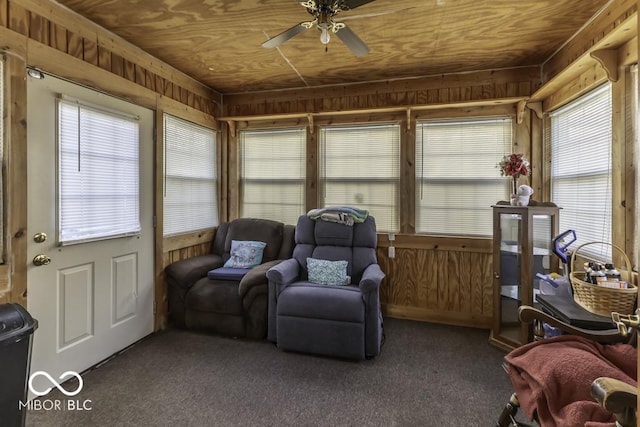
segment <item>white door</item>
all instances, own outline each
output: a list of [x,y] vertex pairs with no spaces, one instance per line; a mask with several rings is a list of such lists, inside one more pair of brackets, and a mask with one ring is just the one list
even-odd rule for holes
[[[152,332],[153,326],[153,170],[153,115],[152,111],[50,76],[40,80],[28,77],[28,166],[28,311],[40,323],[34,335],[31,372],[44,371],[56,379],[65,371],[81,372]],[[138,235],[66,245],[58,245],[57,151],[56,128],[58,94],[63,94],[110,111],[116,111],[139,117],[140,161],[140,213],[141,231]],[[34,376],[34,388],[45,389],[52,386],[43,376]],[[45,261],[50,258],[50,263],[38,266],[31,262],[39,254]]]

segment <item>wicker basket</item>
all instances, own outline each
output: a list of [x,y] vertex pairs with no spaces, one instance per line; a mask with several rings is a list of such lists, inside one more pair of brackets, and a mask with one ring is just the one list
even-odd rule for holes
[[[604,242],[589,242],[579,246],[572,254],[571,259],[571,268],[570,279],[573,289],[575,302],[588,311],[603,316],[610,317],[611,312],[615,311],[621,314],[633,314],[635,307],[638,287],[631,283],[631,264],[627,256],[624,251],[615,245]],[[621,253],[626,265],[626,270],[621,270],[622,279],[629,283],[629,288],[625,289],[608,288],[603,286],[598,286],[585,281],[585,272],[577,271],[575,264],[576,255],[581,248],[595,244],[609,245]]]

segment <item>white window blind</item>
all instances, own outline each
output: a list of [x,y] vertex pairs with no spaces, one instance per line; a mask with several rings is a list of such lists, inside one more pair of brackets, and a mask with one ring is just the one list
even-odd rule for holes
[[400,126],[396,124],[369,125],[338,126],[324,127],[320,129],[320,175],[323,198],[323,206],[346,205],[368,210],[371,215],[375,217],[378,231],[389,232],[399,232],[399,186]]
[[510,191],[510,178],[501,177],[497,165],[504,155],[511,153],[513,120],[507,116],[498,118],[480,118],[418,121],[416,131],[416,232],[420,233],[467,236],[491,236],[493,231],[491,205],[500,200],[508,200]]
[[138,118],[61,97],[58,102],[58,201],[59,243],[65,244],[138,234],[140,230],[139,185],[139,125]]
[[165,114],[164,119],[164,142],[165,154],[163,217],[163,232],[164,236],[179,234],[218,226],[218,194],[217,185],[218,181],[216,151],[216,132],[203,126]]
[[[4,107],[5,103],[4,96],[5,96],[4,89],[4,74],[5,60],[4,56],[0,56],[0,165],[4,165]],[[4,166],[0,170],[0,264],[4,262],[4,250],[5,246],[4,239],[4,195],[3,191],[4,187]]]
[[240,135],[241,153],[241,212],[241,216],[268,219],[279,221],[289,224],[296,224],[299,216],[305,213],[306,148],[306,128],[252,130],[242,131]]
[[[611,172],[612,118],[611,93],[611,85],[607,83],[550,114],[551,193],[552,201],[562,208],[559,224],[560,230],[575,229],[577,236],[576,245],[592,241],[611,242],[611,220],[612,208],[611,187],[612,183]],[[580,252],[604,261],[611,259],[611,248],[607,245],[590,245]]]
[[[638,64],[634,64],[630,69],[631,83],[631,101],[627,112],[629,117],[629,122],[630,130],[628,134],[634,140],[634,150],[633,157],[637,163],[640,159],[640,143],[638,123],[638,114],[640,114],[639,105],[638,68]],[[636,180],[635,187],[636,190],[635,205],[636,218],[635,223],[635,236],[632,236],[634,248],[635,259],[632,261],[635,271],[638,271],[640,260],[640,173],[637,166],[635,176]]]

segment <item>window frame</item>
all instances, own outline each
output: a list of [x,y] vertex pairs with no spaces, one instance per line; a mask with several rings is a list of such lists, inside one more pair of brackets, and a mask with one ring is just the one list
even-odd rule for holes
[[[85,243],[136,236],[140,235],[142,228],[141,224],[140,187],[140,125],[138,116],[121,111],[83,101],[60,93],[56,99],[56,182],[56,241],[59,246],[67,246]],[[64,178],[62,162],[64,161],[61,132],[63,132],[61,120],[61,109],[64,105],[78,108],[78,118],[83,109],[107,117],[111,117],[135,123],[136,144],[135,153],[135,165],[134,170],[136,178],[134,195],[135,205],[134,213],[137,214],[129,229],[115,232],[90,235],[84,234],[78,237],[64,237],[63,222],[63,182]],[[78,164],[80,164],[81,148],[81,135],[78,130]],[[78,119],[78,129],[81,125],[80,118]],[[111,160],[118,156],[110,156]],[[91,193],[82,193],[86,195]]]
[[[598,261],[609,262],[614,254],[610,245],[614,243],[613,228],[613,194],[612,190],[613,182],[613,133],[614,129],[613,110],[614,94],[613,85],[608,81],[591,88],[578,96],[559,106],[548,113],[548,124],[545,128],[545,150],[549,155],[549,199],[563,209],[560,216],[560,228],[565,229],[569,228],[576,229],[578,239],[574,245],[579,245],[588,241],[596,241],[608,243],[604,245],[595,245],[586,247],[582,252],[586,256]],[[576,110],[583,105],[599,95],[606,90],[608,92],[609,114],[602,117],[609,125],[608,134],[608,142],[604,148],[608,153],[608,168],[606,174],[600,173],[577,173],[569,174],[570,170],[564,172],[564,181],[569,184],[571,179],[577,184],[592,177],[596,178],[603,177],[607,181],[608,197],[604,203],[605,214],[608,208],[608,232],[606,236],[604,234],[591,238],[582,236],[578,228],[588,226],[587,222],[576,225],[572,220],[569,227],[562,225],[563,221],[567,221],[568,215],[576,216],[572,212],[572,207],[566,202],[555,197],[559,180],[554,169],[555,162],[561,162],[554,146],[554,117]],[[607,221],[601,222],[602,214],[598,213],[590,215],[601,220],[592,220],[593,224],[602,223],[607,227]],[[585,148],[576,149],[577,158],[581,158],[580,154]],[[588,188],[592,190],[593,186],[582,184],[581,188]],[[587,113],[583,112],[580,115],[581,119]],[[579,209],[584,214],[585,209]],[[570,142],[567,146],[571,146]]]
[[[511,186],[511,177],[501,177],[497,164],[504,155],[513,152],[515,143],[517,125],[514,114],[506,111],[504,113],[498,112],[494,114],[478,115],[472,115],[440,114],[435,117],[418,117],[415,123],[415,140],[410,142],[415,146],[414,156],[415,172],[413,177],[415,185],[414,197],[415,201],[415,234],[422,236],[444,236],[448,238],[491,238],[493,231],[491,206],[503,197],[508,200]],[[504,189],[504,195],[498,195],[495,199],[487,200],[486,206],[477,205],[476,209],[485,209],[487,214],[486,234],[451,232],[436,232],[420,227],[421,207],[420,199],[423,188],[423,182],[431,180],[421,170],[424,165],[420,154],[423,149],[417,145],[424,143],[421,130],[423,125],[430,123],[437,125],[445,126],[449,123],[453,124],[457,122],[473,124],[480,122],[499,122],[502,121],[508,123],[509,132],[502,134],[503,141],[500,154],[496,156],[495,165],[492,161],[491,169],[495,172],[495,177],[484,180],[499,183]],[[453,179],[440,177],[435,179],[444,183],[456,181],[463,182],[469,179],[464,177]],[[504,143],[505,139],[509,142]]]
[[[162,207],[162,226],[159,231],[162,238],[169,238],[177,236],[186,235],[217,227],[220,223],[221,214],[220,197],[220,143],[220,133],[218,129],[180,116],[169,112],[162,112],[163,138],[162,144],[163,156],[162,181],[162,199],[160,204]],[[215,203],[213,220],[210,224],[200,227],[179,230],[168,233],[166,232],[167,226],[167,185],[168,177],[167,173],[168,165],[167,154],[168,150],[167,139],[167,118],[204,132],[211,132],[213,146],[212,151],[214,158],[212,163],[215,168],[214,178],[208,180],[190,175],[185,177],[185,179],[199,179],[210,182],[215,192],[213,198]]]
[[[261,216],[264,218],[287,223],[295,224],[298,217],[306,212],[307,184],[307,160],[308,132],[306,126],[283,126],[281,127],[266,127],[247,128],[240,131],[238,135],[238,149],[240,153],[238,163],[238,211],[240,216],[246,216],[247,214],[244,201],[246,189],[245,182],[252,181],[258,183],[262,181],[267,182],[281,182],[287,184],[294,184],[300,188],[302,196],[300,205],[301,209],[295,214],[295,218],[281,218],[271,212],[268,216]],[[301,133],[303,136],[300,147],[304,153],[300,158],[300,163],[298,166],[302,169],[301,178],[289,178],[267,179],[251,178],[247,179],[244,174],[245,164],[246,143],[244,137],[245,133],[258,134],[263,132],[271,138],[278,133]]]
[[[393,185],[395,190],[395,197],[392,205],[390,205],[393,210],[390,217],[395,218],[395,224],[390,225],[396,228],[390,230],[386,230],[384,225],[379,222],[375,212],[368,209],[370,214],[376,218],[378,233],[396,234],[401,232],[401,200],[400,196],[401,190],[402,173],[401,169],[402,157],[402,143],[403,139],[402,122],[395,120],[386,120],[382,119],[378,121],[350,123],[322,124],[318,126],[317,134],[318,164],[318,207],[327,207],[326,194],[326,182],[333,182],[338,183],[346,180],[342,177],[328,179],[325,175],[326,171],[326,165],[324,162],[326,154],[325,139],[322,132],[327,129],[336,130],[341,128],[346,129],[374,127],[391,127],[397,129],[397,164],[394,166],[397,172],[397,176],[392,178],[382,178],[366,179],[348,178],[348,182],[359,183],[375,182],[378,183],[387,183]],[[356,204],[355,207],[363,208]],[[351,206],[354,204],[347,204]]]

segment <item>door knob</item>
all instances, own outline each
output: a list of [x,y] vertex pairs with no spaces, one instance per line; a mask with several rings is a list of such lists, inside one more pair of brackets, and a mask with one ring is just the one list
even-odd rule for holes
[[33,259],[33,264],[36,266],[48,265],[51,261],[50,257],[47,256],[43,254],[37,254]]

